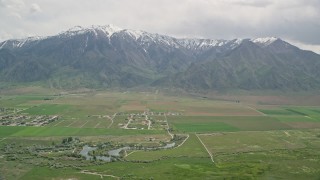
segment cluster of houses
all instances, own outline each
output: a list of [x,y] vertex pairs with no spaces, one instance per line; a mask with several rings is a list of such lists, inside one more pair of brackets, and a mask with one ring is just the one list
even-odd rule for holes
[[168,127],[168,123],[165,117],[158,119],[159,117],[157,116],[175,116],[182,115],[181,113],[175,112],[157,112],[149,111],[148,109],[143,112],[139,113],[127,113],[121,112],[116,114],[119,115],[123,115],[121,116],[127,115],[127,118],[125,118],[126,123],[120,123],[117,125],[121,128],[128,129],[149,129],[147,130],[154,129],[167,129]]
[[8,115],[0,116],[0,126],[44,126],[55,121],[59,119],[59,116],[55,115],[51,116],[47,115],[31,116],[15,114],[10,114],[12,115]]
[[115,115],[120,116],[129,116],[133,114],[133,115],[138,116],[142,116],[144,117],[145,115],[154,116],[165,116],[163,115],[170,116],[178,116],[183,114],[179,112],[157,112],[149,111],[145,111],[142,113],[133,113],[135,114],[128,112],[119,112]]

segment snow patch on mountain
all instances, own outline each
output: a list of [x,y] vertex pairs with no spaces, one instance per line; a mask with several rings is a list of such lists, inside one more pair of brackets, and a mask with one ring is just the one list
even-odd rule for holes
[[3,41],[5,42],[0,43],[1,47],[0,45],[0,49],[1,49],[6,45],[8,41]]
[[222,40],[204,39],[178,39],[178,42],[181,46],[187,48],[185,49],[198,50],[207,50],[211,48],[218,47],[229,46],[227,47],[232,49],[236,47],[242,43],[242,39],[228,40]]
[[243,39],[236,39],[228,41],[227,40],[226,46],[227,44],[230,49],[234,49],[240,45],[243,41]]
[[0,49],[3,48],[7,47],[14,48],[20,48],[28,44],[39,41],[43,40],[49,37],[43,36],[35,36],[33,37],[29,37],[22,39],[14,39],[5,41],[1,43],[0,44]]
[[177,43],[175,38],[163,35],[149,33],[142,31],[135,31],[129,30],[131,31],[125,31],[131,34],[137,41],[139,44],[146,48],[150,46],[152,44],[160,44],[166,46],[164,47],[177,48],[182,47]]
[[110,37],[111,36],[115,33],[123,30],[123,29],[118,27],[111,24],[110,25],[100,26],[95,26],[95,25],[88,27],[76,26],[66,31],[59,34],[61,37],[61,35],[66,36],[71,36],[78,35],[90,32],[93,32],[97,37],[98,33],[97,31],[101,31],[106,34],[106,36]]
[[275,41],[279,39],[275,37],[263,37],[265,38],[261,38],[251,39],[251,41],[257,44],[264,45],[266,46],[269,45]]
[[127,30],[129,29],[123,31],[125,32],[135,39],[136,40],[137,40],[145,34],[146,34],[146,32],[137,30]]
[[112,36],[115,33],[123,30],[123,29],[118,27],[111,24],[110,25],[100,26],[92,26],[92,29],[95,30],[100,30],[107,34],[108,37]]

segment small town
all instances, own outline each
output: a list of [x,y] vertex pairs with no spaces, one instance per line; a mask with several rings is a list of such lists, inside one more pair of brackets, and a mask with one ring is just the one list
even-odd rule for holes
[[44,126],[55,121],[59,119],[59,116],[55,115],[41,115],[33,116],[17,114],[10,114],[12,115],[8,115],[0,116],[0,126],[35,126],[39,127],[40,126]]

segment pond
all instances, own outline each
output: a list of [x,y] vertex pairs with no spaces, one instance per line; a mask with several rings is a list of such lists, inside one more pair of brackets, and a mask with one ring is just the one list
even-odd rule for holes
[[[89,152],[97,149],[97,147],[91,147],[87,145],[85,145],[80,153],[80,155],[84,156],[86,159],[87,160],[93,160],[93,156],[91,156],[90,157]],[[105,156],[96,156],[96,157],[97,160],[101,160],[109,162],[111,162],[111,157]]]

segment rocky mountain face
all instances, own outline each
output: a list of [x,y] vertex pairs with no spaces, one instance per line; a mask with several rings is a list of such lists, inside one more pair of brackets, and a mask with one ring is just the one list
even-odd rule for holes
[[114,87],[157,86],[193,90],[206,89],[204,90],[229,88],[244,89],[283,89],[304,90],[320,88],[320,55],[312,52],[302,50],[278,38],[239,39],[229,40],[194,39],[179,39],[172,37],[140,31],[123,29],[110,25],[105,26],[75,27],[54,36],[44,37],[33,37],[16,40],[8,40],[0,43],[0,82],[30,82],[39,81],[47,83],[52,86],[65,88],[88,87],[92,88],[101,87],[109,88]]

